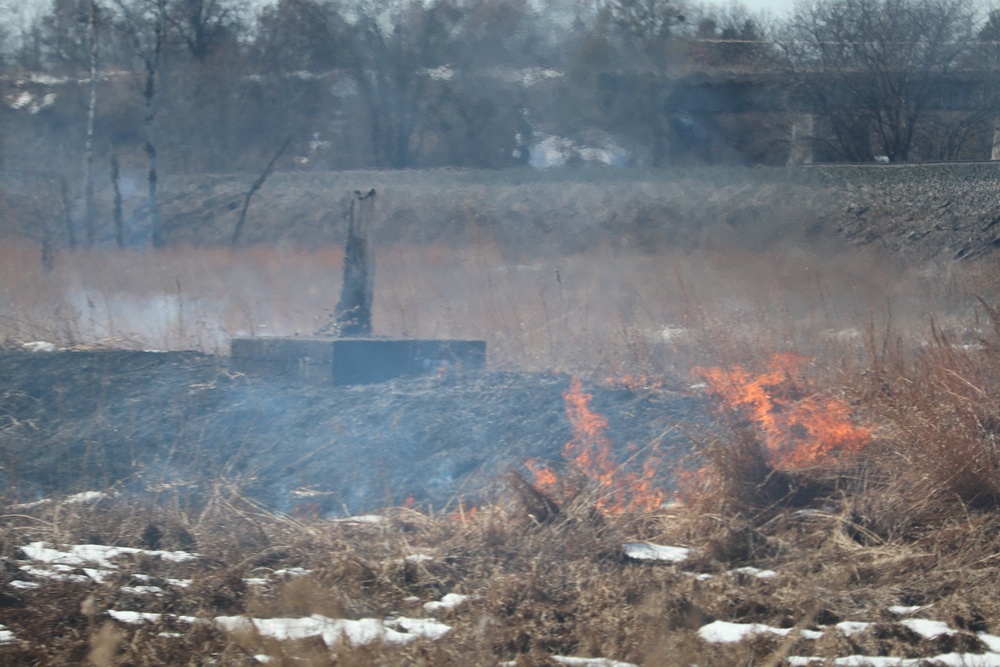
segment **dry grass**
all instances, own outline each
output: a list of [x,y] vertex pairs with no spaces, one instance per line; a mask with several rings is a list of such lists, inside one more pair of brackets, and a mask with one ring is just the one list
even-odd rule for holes
[[[493,366],[623,375],[685,374],[693,362],[737,363],[758,357],[761,349],[790,349],[857,362],[856,339],[875,309],[884,310],[883,298],[898,304],[897,321],[913,322],[925,316],[924,291],[878,260],[860,255],[819,256],[795,247],[753,254],[736,248],[697,254],[670,252],[655,255],[604,250],[544,258],[510,259],[488,240],[472,246],[419,245],[376,248],[375,328],[377,335],[487,339]],[[231,336],[312,334],[326,322],[340,288],[342,253],[339,248],[252,247],[245,249],[182,247],[158,251],[78,251],[59,254],[54,271],[45,273],[39,263],[37,246],[0,246],[0,275],[5,287],[0,299],[0,338],[10,344],[44,339],[62,346],[85,345],[226,352]]]
[[[20,641],[0,648],[5,664],[79,664],[86,657],[94,664],[254,664],[252,655],[269,655],[276,664],[348,665],[494,665],[509,659],[520,665],[554,665],[551,655],[606,657],[642,665],[779,664],[786,655],[840,656],[856,654],[920,657],[953,651],[982,652],[985,648],[976,632],[997,631],[1000,615],[992,558],[998,548],[999,517],[992,511],[942,517],[918,539],[876,539],[851,520],[844,503],[810,513],[774,512],[766,522],[751,515],[707,515],[680,505],[638,515],[604,516],[595,511],[593,491],[581,486],[576,495],[561,500],[558,513],[541,522],[527,512],[532,502],[515,489],[473,514],[428,515],[403,508],[388,508],[381,523],[291,519],[257,507],[223,485],[202,505],[181,510],[167,501],[158,506],[143,498],[109,498],[92,505],[65,502],[7,512],[0,520],[3,551],[11,566],[24,556],[15,547],[37,539],[57,544],[86,542],[150,548],[151,525],[161,533],[157,548],[197,551],[195,563],[175,565],[150,557],[126,558],[105,582],[48,582],[35,591],[6,587],[0,620]],[[426,615],[420,604],[448,593],[471,595],[464,605],[432,614],[453,628],[444,638],[403,646],[342,644],[331,650],[316,638],[282,642],[250,632],[226,632],[212,623],[190,625],[169,614],[203,618],[244,614],[256,618],[307,617],[311,614],[347,619]],[[696,631],[711,620],[762,623],[781,628],[828,629],[820,640],[794,634],[786,639],[765,634],[733,644],[706,643]],[[622,545],[637,540],[694,547],[693,557],[678,565],[635,562],[623,557]],[[957,633],[933,640],[923,639],[886,610],[893,604],[924,605],[920,615],[948,623]],[[112,620],[107,609],[165,613],[161,620],[138,626]],[[845,637],[828,628],[841,620],[873,623],[861,633]],[[766,580],[733,569],[748,564],[775,569],[776,577]],[[123,585],[156,584],[165,591],[157,596],[128,594]],[[26,579],[16,567],[7,567],[0,580]],[[300,577],[273,574],[296,566],[310,571]],[[268,585],[246,583],[249,577],[268,577]],[[168,582],[189,578],[186,588]]]
[[[0,619],[21,641],[0,648],[5,664],[255,664],[253,655],[266,654],[278,665],[491,665],[514,660],[519,667],[553,665],[551,655],[600,656],[645,665],[779,665],[790,655],[927,657],[951,651],[982,652],[981,632],[1000,632],[1000,592],[995,579],[1000,497],[1000,323],[995,299],[1000,277],[989,265],[905,270],[861,253],[824,257],[793,247],[749,253],[730,246],[694,254],[596,250],[518,263],[489,240],[459,247],[437,244],[378,248],[375,325],[379,334],[485,338],[493,366],[626,375],[690,386],[693,366],[762,368],[770,351],[794,351],[807,355],[811,390],[841,400],[873,434],[859,454],[807,469],[780,469],[767,456],[758,424],[737,409],[718,407],[714,426],[692,436],[700,447],[679,502],[647,513],[606,516],[597,510],[596,490],[577,480],[555,499],[516,476],[490,506],[446,516],[390,507],[375,525],[272,514],[223,484],[197,504],[123,497],[88,506],[57,502],[0,516],[1,583],[21,577],[19,548],[32,540],[198,550],[199,561],[182,567],[137,557],[105,582],[53,582],[35,590],[1,589]],[[0,247],[0,328],[8,344],[43,339],[62,344],[225,350],[229,336],[310,333],[323,322],[339,288],[341,256],[337,249],[266,248],[64,253],[48,275],[38,265],[36,246]],[[182,626],[168,619],[140,627],[114,622],[108,609],[193,615],[322,616],[351,619],[422,614],[421,603],[448,593],[474,595],[463,607],[438,613],[453,629],[445,638],[406,645],[328,646],[315,639],[281,642],[251,632],[228,633],[211,623]],[[787,638],[765,634],[730,644],[707,643],[696,630],[712,619],[798,629]],[[625,559],[622,544],[641,541],[690,546],[695,554],[682,564],[644,563]],[[924,639],[886,610],[891,605],[923,605],[921,615],[951,624],[956,634]],[[827,628],[841,621],[871,622],[861,633],[809,639],[801,630]],[[141,581],[150,575],[165,588],[163,596],[129,596],[121,587]],[[773,580],[734,570],[747,565],[776,570]],[[272,574],[294,566],[312,570],[299,578]],[[245,582],[261,575],[272,579],[265,588]],[[165,583],[178,577],[193,580],[185,589]]]

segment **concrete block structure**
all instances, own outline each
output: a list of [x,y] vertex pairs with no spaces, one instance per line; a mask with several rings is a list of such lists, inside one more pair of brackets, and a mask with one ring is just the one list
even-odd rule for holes
[[408,339],[393,338],[260,337],[233,339],[231,343],[231,365],[233,370],[247,374],[280,376],[320,385],[346,385],[378,383],[401,377],[452,371],[474,371],[484,368],[486,359],[486,342],[479,340]]

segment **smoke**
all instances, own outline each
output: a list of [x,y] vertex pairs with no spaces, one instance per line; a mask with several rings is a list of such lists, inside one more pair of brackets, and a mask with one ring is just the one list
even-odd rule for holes
[[71,287],[65,294],[65,302],[76,315],[75,329],[83,340],[95,342],[121,342],[129,345],[162,350],[172,350],[190,348],[206,350],[225,350],[232,335],[224,323],[211,314],[224,311],[221,304],[204,298],[181,293],[141,295],[125,292],[99,293]]

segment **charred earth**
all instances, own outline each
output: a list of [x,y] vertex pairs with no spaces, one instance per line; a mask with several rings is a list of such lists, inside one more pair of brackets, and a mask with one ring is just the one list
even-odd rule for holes
[[[504,372],[421,377],[353,387],[315,387],[276,377],[251,377],[230,371],[227,358],[191,352],[151,352],[108,350],[38,352],[0,351],[3,474],[5,486],[24,501],[52,493],[113,488],[126,492],[170,492],[197,497],[221,479],[239,484],[245,493],[276,511],[308,510],[322,515],[358,512],[403,503],[440,508],[461,499],[472,503],[489,497],[493,483],[529,458],[560,461],[563,445],[573,436],[562,398],[571,378],[560,374]],[[609,420],[609,439],[622,449],[656,442],[660,455],[675,460],[687,448],[682,425],[700,419],[700,402],[678,390],[635,390],[597,385],[585,387],[593,396],[593,407]]]

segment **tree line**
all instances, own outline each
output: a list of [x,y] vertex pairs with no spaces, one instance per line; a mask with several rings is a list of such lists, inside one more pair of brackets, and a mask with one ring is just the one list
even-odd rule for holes
[[[463,167],[492,169],[591,160],[624,166],[705,163],[783,164],[788,159],[793,126],[806,114],[811,121],[801,139],[810,143],[817,160],[989,159],[997,110],[993,78],[1000,55],[1000,12],[981,16],[972,0],[805,0],[785,19],[754,14],[738,4],[720,7],[677,0],[564,0],[541,7],[526,0],[398,0],[379,4],[342,0],[281,0],[260,6],[241,0],[55,0],[50,9],[23,23],[0,23],[0,170],[34,169],[58,172],[75,184],[108,178],[101,166],[113,156],[122,171],[144,170],[154,217],[157,173],[259,171],[290,136],[278,168],[318,169]],[[699,74],[720,86],[736,77],[770,77],[782,99],[765,110],[721,108],[712,113],[690,112],[677,97],[678,83]]]

